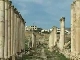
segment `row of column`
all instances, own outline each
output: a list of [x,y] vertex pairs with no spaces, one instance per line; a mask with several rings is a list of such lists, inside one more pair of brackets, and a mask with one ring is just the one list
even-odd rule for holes
[[72,55],[79,56],[80,54],[80,0],[75,0],[71,5],[71,51]]
[[14,55],[18,54],[16,53],[21,53],[25,48],[24,42],[25,38],[24,40],[25,36],[25,22],[21,15],[15,7],[13,6],[11,1],[7,0],[0,0],[0,29],[1,27],[0,32],[0,58],[3,59],[7,59]]
[[49,50],[52,51],[53,51],[53,50],[55,46],[58,47],[62,52],[64,48],[65,35],[65,17],[62,17],[60,20],[60,26],[61,24],[60,31],[60,38],[58,42],[57,37],[57,27],[53,27],[53,31],[51,33],[49,37]]

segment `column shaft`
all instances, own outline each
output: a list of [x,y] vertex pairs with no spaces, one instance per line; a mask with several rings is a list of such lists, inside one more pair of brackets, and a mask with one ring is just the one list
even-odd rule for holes
[[17,20],[16,13],[16,7],[14,10],[14,35],[13,46],[13,54],[14,56],[16,52],[16,48],[15,50],[16,46],[16,18]]
[[71,6],[71,53],[73,56],[76,52],[75,53],[76,49],[76,12],[75,8],[75,4],[74,2]]
[[77,0],[76,3],[76,53],[77,55],[80,54],[80,0]]
[[17,14],[17,24],[16,22],[17,26],[17,36],[16,34],[17,38],[16,41],[17,39],[16,44],[16,52],[20,52],[18,50],[19,45],[18,47],[19,43],[19,27],[18,29],[19,25],[19,14]]
[[32,35],[32,48],[36,48],[36,36],[33,32]]
[[49,39],[49,50],[52,51],[53,51],[54,43],[54,36],[53,38],[54,34],[54,28],[53,30],[50,34]]
[[19,52],[21,52],[21,18],[19,18]]
[[8,58],[10,58],[11,54],[11,3],[13,2],[9,1],[8,4],[8,9],[9,7],[8,12]]
[[54,27],[54,47],[57,43],[57,27]]
[[5,0],[5,36],[4,49],[4,58],[7,59],[8,57],[8,0]]
[[60,39],[59,42],[61,52],[63,49],[65,37],[65,18],[63,16],[60,20],[60,24],[61,28],[60,31],[61,29],[60,34]]
[[1,27],[0,32],[0,58],[3,58],[4,56],[4,46],[5,34],[5,23],[4,25],[5,21],[5,12],[4,14],[5,10],[5,5],[3,0],[0,0],[0,29]]
[[14,34],[14,6],[11,6],[11,57],[13,54],[13,46]]

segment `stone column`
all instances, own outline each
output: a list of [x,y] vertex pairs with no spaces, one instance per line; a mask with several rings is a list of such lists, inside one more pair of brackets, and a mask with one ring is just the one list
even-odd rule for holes
[[20,15],[18,22],[19,20],[18,24],[19,22],[19,28],[18,26],[19,30],[19,46],[18,44],[19,47],[18,49],[20,53],[21,51],[21,15],[19,13],[19,17]]
[[61,28],[60,31],[61,29],[60,34],[59,46],[60,45],[59,47],[61,51],[63,50],[65,37],[65,17],[62,17],[60,20],[60,24]]
[[22,48],[23,52],[25,48],[25,22],[23,18],[22,19]]
[[23,29],[23,24],[24,22],[22,17],[21,27],[22,25],[21,30],[22,28],[22,52],[24,48],[23,43],[24,42],[23,37],[23,32],[24,34]]
[[15,50],[16,46],[16,21],[17,17],[16,13],[17,9],[15,7],[14,9],[14,35],[13,46],[13,53],[12,60],[15,60],[16,48]]
[[18,44],[17,49],[18,47],[18,54],[20,52],[19,48],[20,50],[20,15],[18,11],[18,19],[17,17],[18,25]]
[[6,0],[5,1],[5,36],[4,49],[4,58],[7,59],[8,57],[8,2],[10,1]]
[[5,10],[5,7],[4,0],[0,0],[0,29],[1,27],[0,32],[0,59],[3,60],[4,56],[4,46],[5,34],[5,23],[4,25],[5,21],[5,12],[4,14]]
[[76,0],[76,55],[80,55],[80,0]]
[[54,47],[57,43],[57,27],[56,26],[52,27],[54,28],[54,37],[53,35],[54,39]]
[[53,30],[50,34],[49,39],[49,49],[52,53],[53,50],[54,44],[54,28]]
[[21,52],[23,49],[23,21],[21,17]]
[[8,4],[8,58],[10,58],[11,54],[11,7],[12,1],[9,1]]
[[19,50],[18,52],[19,46],[19,12],[17,10],[17,37],[16,41],[17,39],[16,44],[16,51],[18,54]]
[[17,19],[18,11],[16,9],[15,14],[15,19],[16,17],[15,22],[15,44],[16,48],[15,46],[16,50],[15,48],[15,55],[17,52],[17,48],[18,36],[18,28]]
[[14,6],[11,6],[11,57],[13,54],[13,46],[14,34]]
[[24,39],[23,44],[23,48],[25,52],[25,23],[26,23],[24,19],[23,28],[23,41]]
[[75,55],[76,51],[75,53],[76,49],[76,25],[75,27],[76,23],[76,15],[75,6],[75,2],[73,2],[73,4],[71,6],[71,55]]
[[34,48],[35,50],[36,46],[36,36],[32,31],[32,48]]

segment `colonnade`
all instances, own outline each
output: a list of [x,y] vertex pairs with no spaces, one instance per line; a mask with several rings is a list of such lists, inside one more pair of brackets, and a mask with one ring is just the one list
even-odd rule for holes
[[20,13],[21,12],[17,12],[19,11],[13,6],[15,5],[12,5],[12,1],[6,0],[0,0],[0,29],[1,27],[0,32],[0,59],[2,60],[6,59],[4,60],[9,59],[12,57],[12,59],[10,60],[15,60],[15,57],[20,54],[22,54],[22,52],[24,52],[25,47],[24,42],[25,38],[24,40],[25,36],[25,22],[23,18]]

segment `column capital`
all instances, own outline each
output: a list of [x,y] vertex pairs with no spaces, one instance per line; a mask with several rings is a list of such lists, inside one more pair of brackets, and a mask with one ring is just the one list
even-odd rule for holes
[[75,8],[74,7],[74,4],[71,4],[71,9]]
[[18,12],[17,8],[14,8],[14,13],[17,14]]
[[53,29],[58,27],[55,26],[52,27]]
[[12,4],[11,7],[13,10],[14,12],[14,6]]
[[60,21],[65,21],[65,17],[61,17]]
[[12,3],[12,1],[11,1],[8,2],[10,6]]

